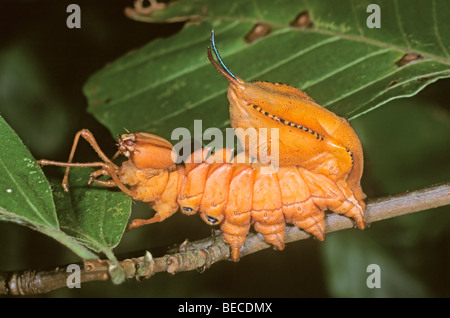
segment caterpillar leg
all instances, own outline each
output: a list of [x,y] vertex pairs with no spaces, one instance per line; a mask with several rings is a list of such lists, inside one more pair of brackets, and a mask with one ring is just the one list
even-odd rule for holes
[[346,203],[338,208],[343,212],[336,211],[334,212],[339,213],[352,218],[355,220],[356,225],[359,229],[363,229],[366,227],[364,219],[365,209],[365,203],[363,202],[361,197],[357,200],[356,196],[363,196],[362,190],[359,194],[357,188],[355,193],[345,184],[338,183],[338,186],[344,195],[346,199]]
[[280,250],[284,249],[285,222],[282,210],[281,192],[276,174],[262,174],[259,168],[255,173],[255,179],[253,191],[252,210],[251,215],[255,230],[263,235],[264,239],[269,243],[273,245]]
[[317,207],[317,206],[311,198],[303,202],[294,204],[290,206],[283,206],[283,212],[287,223],[290,223],[303,230],[313,235],[320,241],[325,241],[325,230],[324,211]]
[[160,198],[155,201],[149,203],[150,207],[156,211],[156,214],[152,218],[148,219],[133,219],[127,228],[126,231],[146,225],[163,221],[174,214],[178,210],[179,206],[176,202],[176,188],[171,187],[170,183],[175,181],[170,178],[168,184],[169,185],[163,193]]
[[231,246],[231,257],[233,261],[238,261],[241,247],[244,243],[250,228],[251,222],[252,197],[254,177],[253,169],[247,166],[234,167],[230,183],[227,204],[225,210],[225,218],[221,224],[221,229],[223,233],[225,241]]
[[307,184],[314,202],[322,210],[329,209],[334,212],[354,219],[356,226],[360,229],[365,229],[364,214],[364,207],[360,205],[358,201],[354,196],[352,192],[348,187],[344,181],[336,183],[323,175],[313,173],[305,169],[299,168],[299,172]]
[[240,213],[237,211],[235,211],[236,214],[232,217],[227,217],[221,224],[221,230],[223,234],[225,241],[230,245],[231,249],[231,259],[234,261],[238,261],[240,256],[240,250],[245,241],[250,228],[251,220],[251,216],[250,211]]
[[[94,182],[110,187],[116,186],[133,198],[136,193],[126,187],[120,179],[119,174],[120,168],[112,162],[120,153],[120,151],[116,152],[112,159],[109,159],[103,152],[91,132],[87,129],[83,129],[78,131],[75,137],[69,157],[68,162],[59,162],[43,159],[37,161],[38,164],[43,165],[50,165],[67,167],[66,169],[62,183],[63,188],[67,192],[69,191],[68,182],[68,175],[71,167],[102,167],[90,175],[89,183]],[[73,159],[80,137],[86,140],[104,162],[80,163],[72,163]],[[100,175],[109,175],[112,179],[111,181],[95,180]]]
[[113,187],[117,186],[116,182],[112,179],[106,180],[101,180],[97,178],[103,175],[107,175],[106,176],[110,175],[108,171],[102,168],[100,169],[95,171],[91,173],[89,177],[88,184],[89,185],[93,182],[99,184],[103,186],[109,187]]
[[[70,162],[70,163],[54,161],[43,159],[37,161],[38,164],[43,165],[48,165],[59,166],[68,168],[73,167],[82,167],[86,168],[101,167],[100,170],[108,172],[105,174],[111,176],[111,182],[110,180],[102,182],[102,180],[89,180],[87,183],[94,182],[111,187],[116,186],[122,191],[128,195],[134,198],[137,192],[127,188],[121,180],[118,174],[118,170],[116,165],[109,163],[102,162],[80,163],[76,163]],[[63,180],[62,186],[67,193],[69,191],[68,184],[68,170],[66,170],[65,178]]]
[[283,207],[282,207],[284,216],[287,223],[293,224],[299,228],[315,236],[318,240],[323,241],[325,237],[325,233],[324,212],[316,206],[311,197],[311,194],[309,188],[296,167],[292,166],[280,167],[277,173],[281,192]]
[[264,238],[266,242],[273,245],[279,250],[283,250],[285,246],[284,240],[285,232],[285,223],[281,207],[280,209],[274,210],[259,210],[261,211],[252,210],[251,215],[254,222],[254,226],[255,230],[261,234]]
[[[68,164],[72,163],[73,158],[80,138],[81,137],[88,142],[103,161],[111,166],[114,171],[118,171],[119,167],[114,164],[103,152],[99,146],[93,135],[90,131],[86,129],[81,129],[83,130],[78,131],[74,138],[74,140],[68,161]],[[63,186],[66,191],[68,191],[68,177],[69,171],[71,166],[69,164],[66,168],[65,174],[63,180]],[[103,169],[109,171],[110,173],[110,169]]]
[[132,220],[128,227],[127,227],[126,231],[129,231],[136,228],[141,227],[141,226],[159,222],[163,221],[160,215],[156,214],[155,216],[149,219],[136,219]]

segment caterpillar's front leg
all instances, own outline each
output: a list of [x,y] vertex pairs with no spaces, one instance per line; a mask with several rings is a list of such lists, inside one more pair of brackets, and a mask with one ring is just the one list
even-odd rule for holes
[[127,227],[126,231],[129,231],[135,228],[141,227],[141,226],[159,222],[163,221],[162,220],[161,216],[158,214],[155,215],[155,216],[149,219],[136,219],[132,220],[128,227]]
[[108,176],[110,175],[108,171],[106,169],[102,168],[93,172],[89,175],[88,185],[89,185],[93,182],[99,184],[103,186],[110,187],[116,187],[117,185],[115,181],[113,179],[103,180],[98,179],[98,177],[103,176],[103,175]]
[[167,171],[163,171],[159,174],[148,179],[145,178],[145,174],[137,173],[133,175],[140,176],[139,181],[132,188],[136,190],[138,197],[146,198],[149,203],[150,207],[156,211],[156,213],[151,219],[136,219],[131,222],[126,231],[145,225],[163,221],[174,214],[179,208],[177,201],[179,188],[184,179],[184,167],[178,167],[178,168],[169,172]]

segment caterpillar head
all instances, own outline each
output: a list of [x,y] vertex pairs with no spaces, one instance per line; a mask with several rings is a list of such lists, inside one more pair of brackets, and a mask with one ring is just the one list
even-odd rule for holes
[[128,157],[138,169],[166,169],[175,164],[176,154],[172,151],[173,145],[168,141],[161,137],[147,133],[132,133],[130,134],[124,134],[118,139],[119,149],[121,153]]

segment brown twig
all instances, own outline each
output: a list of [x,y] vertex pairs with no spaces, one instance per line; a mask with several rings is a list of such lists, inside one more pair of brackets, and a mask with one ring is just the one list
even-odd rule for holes
[[[138,258],[124,259],[120,264],[127,278],[134,277],[138,279],[147,278],[159,272],[166,272],[174,274],[178,272],[209,268],[213,264],[219,261],[230,259],[230,248],[224,241],[222,235],[218,235],[194,242],[184,242],[175,250],[169,250],[166,255],[156,258],[152,258],[150,253]],[[368,201],[365,218],[367,224],[382,220],[450,204],[450,182],[414,191]],[[66,286],[67,277],[72,273],[66,273],[66,267],[59,267],[51,270],[41,271],[28,270],[20,272],[0,272],[0,295],[21,295],[42,294]],[[111,278],[111,263],[106,260],[97,260],[93,261],[85,261],[80,272],[81,282],[107,280]],[[354,222],[350,219],[336,214],[332,214],[326,217],[326,233],[354,227]],[[263,249],[270,247],[258,234],[249,234],[244,245],[241,250],[241,257],[251,254]],[[307,233],[293,226],[286,226],[285,242],[291,242],[301,240],[311,236]]]

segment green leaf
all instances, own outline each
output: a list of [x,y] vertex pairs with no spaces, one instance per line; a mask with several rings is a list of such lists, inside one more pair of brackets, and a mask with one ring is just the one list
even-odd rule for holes
[[[432,296],[426,286],[415,276],[402,266],[394,254],[386,250],[366,233],[361,232],[343,231],[343,232],[330,234],[326,241],[322,250],[325,257],[325,268],[330,292],[333,297],[428,297]],[[370,288],[367,284],[367,280],[371,281],[373,277],[368,277],[374,273],[368,266],[372,264],[379,266],[380,288]]]
[[[440,280],[442,276],[442,246],[450,226],[450,217],[448,206],[374,223],[363,232],[353,231],[338,233],[331,233],[327,237],[323,250],[324,262],[328,277],[327,282],[333,297],[433,297],[435,292],[439,293]],[[354,120],[351,124],[358,132],[364,146],[365,168],[363,179],[363,188],[368,191],[369,198],[404,192],[437,183],[448,182],[450,173],[448,146],[450,139],[450,129],[448,113],[437,95],[435,91],[429,90],[407,100],[397,100],[382,108]],[[369,289],[365,283],[370,274],[365,271],[369,264],[378,264],[381,270],[381,289]]]
[[97,185],[88,186],[87,182],[91,169],[72,169],[69,180],[70,190],[68,194],[62,189],[61,180],[52,180],[53,195],[49,184],[42,171],[14,131],[0,118],[0,134],[3,138],[0,148],[0,220],[10,221],[24,225],[50,236],[71,249],[83,259],[97,258],[94,254],[87,250],[84,246],[96,252],[103,252],[111,261],[116,261],[112,249],[119,243],[131,212],[131,199],[121,191],[108,189]]
[[61,229],[76,239],[84,245],[97,252],[103,252],[109,257],[111,250],[119,243],[128,221],[131,211],[131,198],[124,193],[117,189],[110,189],[95,184],[87,185],[87,180],[92,169],[80,168],[72,168],[69,175],[69,192],[65,192],[61,185],[61,180],[51,180],[51,183]]
[[[117,60],[91,77],[83,89],[89,102],[88,110],[115,135],[127,130],[152,132],[169,139],[173,128],[185,127],[193,131],[193,119],[203,119],[203,129],[210,127],[222,128],[229,125],[228,102],[226,98],[227,83],[213,68],[206,57],[211,29],[216,30],[216,42],[225,62],[235,73],[246,81],[265,80],[272,82],[283,82],[302,89],[323,106],[342,116],[355,118],[396,98],[412,96],[429,84],[450,75],[450,36],[446,20],[450,13],[446,1],[409,1],[407,5],[398,1],[377,1],[381,9],[381,28],[370,29],[365,25],[369,15],[366,11],[371,1],[255,1],[197,1],[176,1],[164,10],[153,12],[149,20],[172,22],[174,17],[196,17],[195,23],[187,24],[181,32],[170,38],[157,40]],[[271,33],[251,43],[246,43],[245,37],[258,22],[271,25]],[[313,24],[310,29],[291,26],[298,14],[308,12]],[[417,59],[402,66],[399,62],[406,53],[414,53]],[[139,20],[145,20],[145,16],[139,16]]]
[[0,145],[0,220],[17,223],[28,227],[43,233],[55,239],[69,248],[78,255],[85,259],[91,259],[97,257],[81,245],[74,239],[60,230],[50,187],[42,171],[26,147],[8,124],[0,116],[0,135],[2,138]]
[[366,181],[370,181],[378,187],[384,190],[376,196],[400,193],[448,181],[450,174],[450,155],[449,151],[450,139],[450,129],[448,112],[439,103],[417,97],[406,100],[398,100],[386,107],[373,112],[362,118],[358,118],[352,122],[352,126],[359,132],[361,140],[364,146],[364,152],[366,167],[365,173]]

